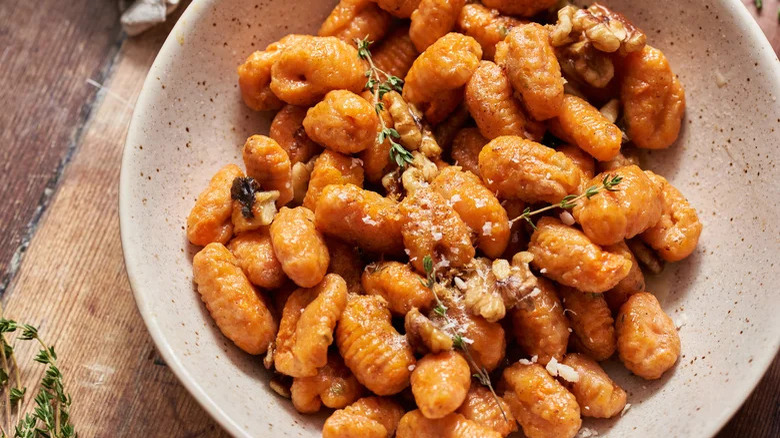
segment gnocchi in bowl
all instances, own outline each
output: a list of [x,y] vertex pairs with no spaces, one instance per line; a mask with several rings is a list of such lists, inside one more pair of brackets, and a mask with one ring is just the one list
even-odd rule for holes
[[[675,422],[675,434],[686,435],[696,423],[711,435],[737,406],[709,406],[709,417],[701,413],[701,383],[692,379],[725,336],[705,314],[741,305],[706,289],[727,280],[712,271],[719,262],[706,250],[722,238],[709,233],[713,203],[699,184],[685,183],[687,175],[701,174],[692,116],[702,85],[697,73],[669,56],[647,8],[615,5],[519,7],[522,2],[378,2],[346,0],[336,4],[251,6],[204,2],[192,5],[173,32],[191,31],[178,48],[180,57],[205,44],[213,61],[207,68],[149,78],[141,102],[129,134],[122,179],[122,227],[129,274],[142,312],[164,356],[194,394],[232,434],[250,436],[295,436],[308,430],[313,436],[506,436],[520,430],[529,438],[670,430],[652,417],[672,402],[693,419]],[[160,162],[166,138],[188,138],[184,159],[194,174],[170,162],[156,184],[181,188],[181,203],[149,179],[138,189],[146,195],[141,205],[126,190],[130,169]],[[778,329],[757,300],[750,316],[769,335],[764,344],[776,351]],[[169,93],[186,91],[214,116],[199,118]],[[151,271],[166,279],[165,300],[146,296]],[[150,225],[161,215],[177,225],[175,238]],[[754,381],[771,357],[753,349]],[[170,124],[137,125],[154,111],[170,117]],[[163,265],[140,262],[149,245]],[[282,29],[292,16],[307,18],[295,29]],[[158,61],[157,70],[181,64],[173,57]],[[162,276],[159,270],[170,263],[175,269]]]

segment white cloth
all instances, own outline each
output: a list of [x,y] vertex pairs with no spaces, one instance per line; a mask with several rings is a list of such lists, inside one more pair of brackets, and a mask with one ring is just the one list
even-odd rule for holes
[[136,0],[128,9],[123,12],[120,21],[123,28],[128,35],[132,36],[137,35],[147,30],[157,24],[164,22],[167,16],[177,8],[179,4],[179,0]]

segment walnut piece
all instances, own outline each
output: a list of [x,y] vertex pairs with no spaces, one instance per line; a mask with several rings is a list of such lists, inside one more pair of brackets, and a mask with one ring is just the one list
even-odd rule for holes
[[436,353],[443,351],[451,350],[453,347],[452,339],[443,331],[436,327],[432,321],[421,313],[417,308],[413,308],[406,314],[404,324],[407,338],[411,346],[423,355],[427,352]]
[[638,262],[652,274],[659,274],[664,268],[664,262],[653,250],[638,239],[631,239],[626,242],[629,248],[636,258]]
[[506,268],[499,260],[494,261],[493,266],[493,272],[497,273],[496,266],[498,261],[499,266],[498,270],[499,274],[495,274],[497,278],[497,288],[502,297],[505,306],[509,309],[516,307],[522,301],[537,287],[537,280],[529,268],[529,264],[533,259],[533,255],[528,252],[524,251],[518,253],[513,256],[511,265],[508,268],[508,275],[505,276]]
[[552,45],[557,48],[556,53],[566,75],[580,78],[587,83],[598,88],[604,88],[614,75],[614,68],[610,53],[622,55],[640,50],[644,47],[646,40],[645,34],[622,15],[609,9],[597,2],[586,9],[580,9],[571,5],[559,9],[557,23],[548,26]]
[[401,181],[408,196],[421,187],[428,186],[438,174],[438,168],[435,163],[430,160],[427,156],[420,152],[414,150],[413,154],[413,161],[406,167],[401,176]]
[[480,315],[490,322],[494,322],[503,318],[506,313],[506,307],[502,296],[498,289],[498,281],[493,271],[489,260],[485,258],[476,258],[472,262],[469,268],[469,273],[465,281],[465,291],[464,300],[466,308],[471,313],[475,315]]
[[389,103],[388,110],[393,119],[394,127],[400,136],[399,142],[408,150],[418,150],[422,142],[421,122],[422,116],[417,109],[407,103],[398,92],[392,91],[385,95],[384,100]]

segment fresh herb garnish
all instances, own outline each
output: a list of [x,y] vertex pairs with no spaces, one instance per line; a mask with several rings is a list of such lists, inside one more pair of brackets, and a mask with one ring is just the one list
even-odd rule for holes
[[[402,168],[413,161],[413,157],[410,151],[404,148],[397,140],[400,139],[400,135],[395,129],[387,127],[381,114],[385,109],[383,98],[388,92],[395,91],[402,94],[404,82],[401,78],[390,74],[377,67],[373,61],[369,47],[374,43],[366,38],[355,40],[358,50],[358,57],[367,61],[369,65],[369,69],[364,73],[367,79],[365,89],[371,91],[373,95],[373,104],[375,111],[379,117],[380,125],[380,130],[377,136],[377,143],[382,143],[386,140],[390,141],[391,147],[389,153],[391,160]],[[384,76],[385,80],[381,80]]]
[[443,330],[448,331],[453,343],[453,347],[463,352],[470,366],[478,371],[472,376],[477,379],[482,385],[487,387],[493,395],[502,414],[506,422],[508,422],[508,418],[492,385],[489,374],[485,368],[479,366],[472,356],[468,347],[469,342],[460,332],[453,330],[458,324],[451,319],[447,313],[448,308],[443,303],[440,299],[434,287],[436,283],[436,275],[434,269],[432,257],[429,254],[423,257],[423,265],[427,278],[423,284],[431,290],[435,299],[436,305],[433,309],[434,313],[444,318],[446,327],[451,327]]
[[521,215],[511,220],[510,223],[514,223],[518,220],[525,220],[535,229],[537,228],[530,217],[556,208],[567,210],[574,208],[577,202],[584,198],[588,200],[603,190],[612,191],[619,191],[616,187],[623,179],[620,175],[613,176],[608,174],[603,179],[601,184],[588,187],[582,194],[576,195],[567,195],[558,203],[549,205],[545,207],[532,211],[526,207]]
[[254,219],[254,214],[253,209],[255,201],[255,194],[261,190],[260,186],[254,178],[250,177],[238,177],[233,180],[231,191],[231,198],[238,201],[242,205],[241,212],[246,219]]

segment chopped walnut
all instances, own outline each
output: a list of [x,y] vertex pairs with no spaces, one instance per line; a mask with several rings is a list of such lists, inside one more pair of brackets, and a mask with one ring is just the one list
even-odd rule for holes
[[263,191],[254,193],[254,201],[251,207],[251,215],[246,215],[246,207],[240,200],[234,200],[233,205],[232,220],[235,234],[258,229],[271,223],[277,211],[275,202],[279,197],[279,191]]
[[640,264],[653,274],[658,274],[664,269],[664,261],[650,248],[641,241],[637,239],[631,239],[625,242]]
[[612,99],[603,106],[599,110],[604,117],[608,119],[611,123],[615,123],[617,121],[619,113],[620,103],[618,99]]
[[591,43],[584,41],[580,41],[564,47],[557,51],[558,57],[562,68],[567,75],[578,77],[594,87],[603,88],[611,81],[614,76],[614,66],[610,56],[596,49]]
[[407,339],[412,347],[422,355],[428,352],[435,353],[450,350],[453,348],[452,338],[443,331],[435,326],[433,322],[425,316],[416,308],[412,308],[405,316],[404,325]]
[[565,73],[570,76],[578,77],[594,87],[601,88],[607,85],[614,75],[613,62],[609,54],[616,52],[621,55],[641,50],[645,44],[647,36],[622,15],[612,11],[600,4],[595,3],[585,10],[570,5],[562,8],[558,11],[558,21],[553,25],[548,25],[552,45],[557,48],[556,53]]
[[381,183],[386,192],[387,197],[396,201],[401,201],[404,196],[404,189],[402,183],[402,175],[399,167],[381,178]]
[[292,176],[291,181],[293,189],[293,194],[294,203],[298,205],[302,204],[307,191],[310,178],[314,165],[316,159],[319,155],[312,157],[307,163],[298,162],[293,165],[291,171]]
[[290,388],[292,384],[292,378],[282,374],[275,373],[269,382],[269,385],[273,391],[284,398],[291,399],[291,393]]
[[[609,33],[619,40],[618,50],[620,54],[625,55],[625,54],[639,51],[643,49],[646,43],[646,35],[623,15],[613,11],[598,3],[593,3],[587,10],[593,17],[597,18],[600,22],[596,27],[603,24],[603,30],[594,31],[602,34]],[[599,38],[593,38],[589,36],[598,47],[599,42]],[[608,35],[604,41],[612,40]],[[606,43],[611,47],[615,43]],[[588,34],[588,30],[586,30],[586,35]]]
[[533,260],[533,255],[528,252],[524,251],[518,253],[513,256],[511,266],[508,266],[508,275],[505,274],[507,270],[507,266],[497,260],[493,262],[493,272],[496,273],[496,262],[499,262],[497,278],[497,289],[501,295],[506,308],[510,309],[515,307],[535,289],[537,285],[537,280],[529,268],[529,263]]
[[421,114],[415,107],[408,104],[399,93],[392,91],[385,95],[384,100],[389,103],[388,110],[393,119],[394,129],[399,133],[400,137],[399,141],[407,150],[418,150],[422,142],[422,118]]
[[465,282],[465,291],[464,300],[466,308],[473,314],[483,316],[487,321],[494,322],[500,320],[506,315],[506,307],[502,296],[498,289],[498,281],[493,271],[489,260],[485,258],[475,258],[471,264]]
[[274,365],[274,355],[276,346],[275,345],[275,341],[272,341],[269,346],[265,356],[264,356],[263,360],[263,364],[266,369],[271,369]]
[[416,150],[413,154],[413,160],[407,168],[403,172],[401,176],[401,181],[407,194],[411,194],[420,187],[427,186],[438,174],[438,168],[434,162],[421,153]]
[[580,9],[570,5],[559,10],[557,23],[549,27],[552,46],[559,47],[576,42],[591,42],[598,51],[610,53],[617,52],[622,55],[641,50],[646,42],[646,35],[621,14],[613,11],[598,3],[594,3],[588,9]]
[[424,127],[422,133],[422,141],[420,145],[420,152],[425,156],[431,159],[437,158],[441,156],[442,150],[429,128]]
[[572,5],[568,5],[558,10],[557,14],[558,20],[556,24],[549,27],[550,29],[551,44],[555,47],[563,46],[572,42],[576,39],[572,34],[573,28],[573,22],[574,16],[580,9]]

